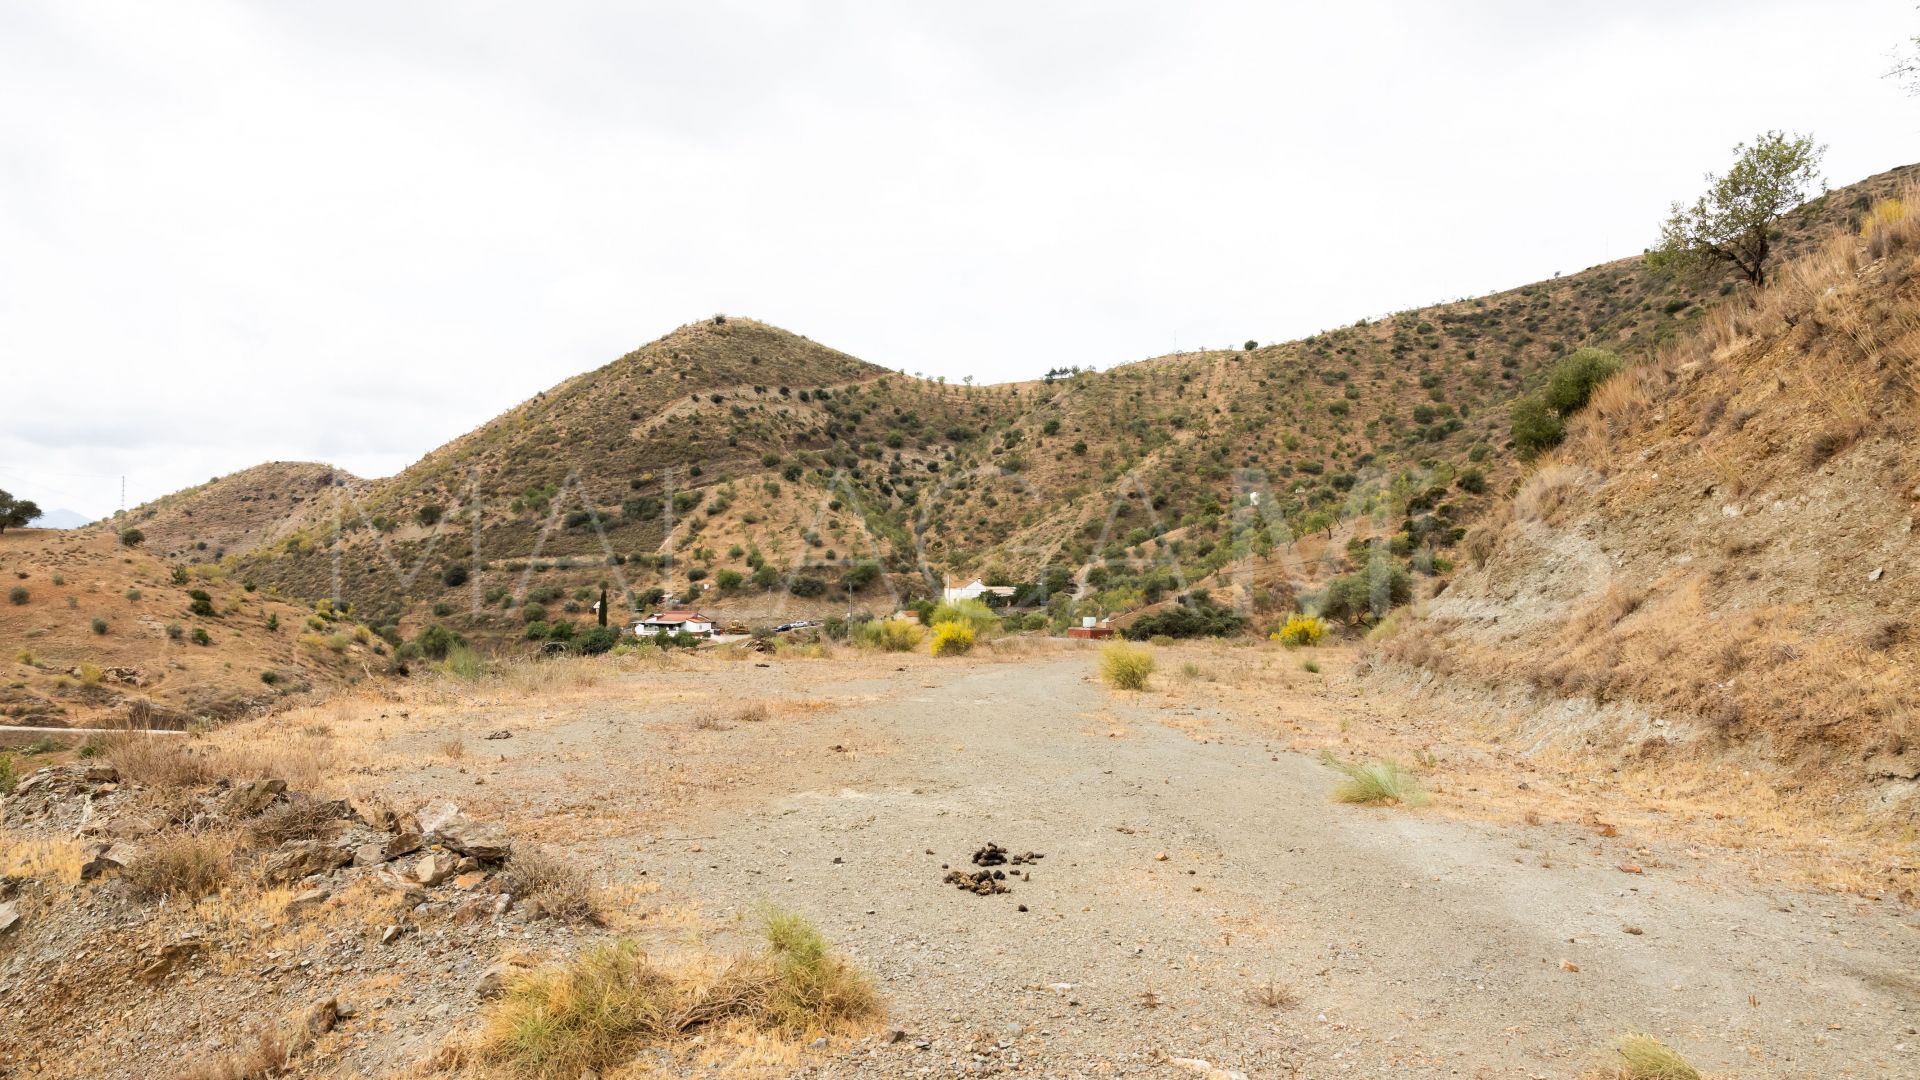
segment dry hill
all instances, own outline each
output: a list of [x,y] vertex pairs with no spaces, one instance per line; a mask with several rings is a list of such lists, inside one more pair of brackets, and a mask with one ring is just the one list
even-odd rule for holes
[[[1378,536],[1419,579],[1443,581],[1468,524],[1519,475],[1507,438],[1507,408],[1564,356],[1592,344],[1635,358],[1689,335],[1733,283],[1673,280],[1631,258],[1490,296],[1428,307],[1286,343],[1163,356],[1098,372],[1055,372],[1031,381],[979,388],[892,373],[765,324],[719,317],[690,325],[520,405],[388,480],[345,483],[252,533],[252,550],[226,542],[232,571],[305,598],[339,597],[396,640],[434,621],[493,644],[583,622],[603,586],[624,617],[670,598],[703,605],[725,618],[763,619],[861,608],[878,612],[960,573],[1055,586],[1052,619],[1138,610],[1197,586],[1240,593],[1263,622],[1348,565],[1347,540]],[[1808,204],[1782,224],[1781,250],[1801,252],[1900,183],[1911,169],[1881,175]],[[253,521],[230,504],[220,520]]]
[[1786,269],[1765,292],[1719,307],[1700,334],[1602,385],[1561,449],[1542,461],[1516,495],[1466,539],[1470,562],[1416,622],[1387,643],[1386,655],[1503,692],[1533,740],[1596,747],[1618,759],[1657,763],[1724,755],[1790,778],[1783,790],[1868,792],[1865,811],[1912,804],[1920,782],[1920,533],[1920,204],[1888,207],[1861,235],[1841,235]]
[[335,487],[357,482],[356,478],[328,464],[312,462],[270,462],[213,479],[142,505],[112,520],[117,531],[137,527],[146,538],[146,547],[180,563],[211,562],[269,544],[321,506],[329,505],[324,497]]
[[180,565],[142,547],[128,548],[104,531],[9,530],[0,536],[0,584],[8,593],[0,609],[0,640],[7,643],[5,688],[0,691],[0,725],[63,727],[125,726],[183,727],[197,720],[222,719],[266,707],[287,695],[334,686],[387,668],[386,647],[361,626],[274,595],[270,589],[229,577],[218,564]]

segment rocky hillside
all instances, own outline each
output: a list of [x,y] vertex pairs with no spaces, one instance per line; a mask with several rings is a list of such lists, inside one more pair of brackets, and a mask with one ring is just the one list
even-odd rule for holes
[[[434,621],[496,643],[583,620],[603,587],[626,615],[672,597],[739,618],[889,607],[963,573],[1013,583],[1077,583],[1077,613],[1056,602],[1055,617],[1138,610],[1194,587],[1246,589],[1257,611],[1276,612],[1347,565],[1346,541],[1371,536],[1390,540],[1401,563],[1431,585],[1445,579],[1467,525],[1520,475],[1508,438],[1508,407],[1569,353],[1592,344],[1635,358],[1687,337],[1734,284],[1675,280],[1628,259],[1486,297],[1429,307],[1291,342],[1158,357],[1099,372],[1053,371],[1031,381],[974,388],[894,373],[761,323],[718,317],[688,326],[522,404],[385,481],[338,483],[241,543],[167,526],[164,543],[225,546],[233,571],[302,598],[338,597],[395,639]],[[1781,248],[1801,252],[1900,183],[1910,170],[1882,175],[1804,206],[1782,226]],[[253,520],[230,503],[220,520]]]
[[1862,234],[1839,236],[1782,272],[1766,291],[1719,308],[1697,336],[1602,385],[1568,437],[1466,541],[1469,561],[1420,619],[1385,644],[1387,656],[1504,691],[1534,726],[1529,738],[1584,744],[1630,758],[1666,761],[1704,751],[1772,771],[1784,765],[1800,786],[1870,792],[1865,810],[1881,812],[1920,793],[1920,565],[1920,200],[1888,206]]

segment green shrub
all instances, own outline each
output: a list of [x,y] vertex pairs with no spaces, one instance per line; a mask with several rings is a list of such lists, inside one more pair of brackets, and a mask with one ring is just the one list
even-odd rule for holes
[[181,624],[169,622],[165,628],[165,635],[170,640],[180,640],[185,632]]
[[579,635],[576,640],[576,647],[582,653],[588,655],[598,655],[608,652],[619,642],[620,632],[610,627],[596,626]]
[[826,582],[820,578],[801,575],[793,578],[788,584],[787,589],[792,595],[802,597],[813,597],[823,595],[827,587]]
[[989,636],[998,624],[998,619],[987,605],[978,599],[964,599],[956,601],[940,603],[931,609],[925,620],[930,625],[937,626],[942,623],[959,623],[968,626],[976,636]]
[[416,514],[416,519],[421,526],[431,527],[435,525],[443,518],[443,508],[433,503],[420,507]]
[[105,618],[96,616],[92,618],[90,623],[92,631],[95,635],[104,636],[108,631],[108,623]]
[[908,652],[916,648],[923,636],[923,630],[918,622],[906,619],[870,620],[853,628],[852,636],[856,643],[888,652]]
[[197,627],[191,632],[190,639],[194,644],[202,646],[208,646],[212,643],[208,632],[205,628]]
[[1516,450],[1523,459],[1530,459],[1558,445],[1565,437],[1565,423],[1539,397],[1525,397],[1516,401],[1510,409],[1511,436]]
[[8,598],[11,604],[18,606],[27,604],[30,599],[29,590],[23,586],[15,586],[9,589]]
[[459,640],[457,640],[447,648],[442,667],[448,674],[466,681],[474,681],[486,673],[486,663],[475,651]]
[[1225,606],[1214,601],[1203,591],[1197,590],[1190,594],[1184,594],[1171,606],[1139,617],[1123,631],[1125,638],[1141,642],[1159,636],[1177,639],[1230,636],[1243,630],[1244,621]]
[[1554,367],[1542,395],[1545,405],[1563,417],[1572,415],[1585,407],[1595,389],[1622,368],[1617,354],[1588,346],[1577,351]]
[[445,660],[454,646],[462,646],[466,643],[459,634],[440,624],[436,623],[425,628],[418,633],[414,640],[422,655],[434,660]]
[[1321,601],[1319,615],[1328,620],[1369,622],[1382,617],[1392,609],[1409,603],[1412,598],[1412,579],[1405,567],[1383,564],[1377,568],[1370,567],[1333,579],[1326,588]]
[[469,571],[466,565],[459,563],[449,564],[443,571],[442,576],[443,584],[448,587],[457,587],[466,583],[469,579]]
[[881,564],[873,560],[860,560],[851,565],[843,576],[840,587],[845,591],[860,591],[880,577],[882,570]]
[[933,657],[963,655],[972,649],[976,641],[976,632],[970,624],[958,621],[934,622],[930,652]]
[[189,609],[191,614],[203,617],[210,617],[216,614],[209,594],[203,590],[195,589],[188,592],[190,602]]
[[121,532],[119,538],[121,543],[127,547],[135,547],[142,543],[145,539],[144,533],[139,528],[131,528]]
[[1155,666],[1152,653],[1146,648],[1121,642],[1110,642],[1101,648],[1099,660],[1099,671],[1102,679],[1116,689],[1135,691],[1145,690]]

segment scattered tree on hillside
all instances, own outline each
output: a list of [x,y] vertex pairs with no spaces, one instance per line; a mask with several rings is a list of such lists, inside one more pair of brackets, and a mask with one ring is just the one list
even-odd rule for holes
[[9,526],[22,527],[42,516],[42,512],[32,500],[17,499],[3,490],[0,490],[0,534]]
[[1790,137],[1782,131],[1768,131],[1757,138],[1751,147],[1744,143],[1735,146],[1736,163],[1724,176],[1708,173],[1709,189],[1690,207],[1674,202],[1671,216],[1663,227],[1660,245],[1647,254],[1650,268],[1695,272],[1722,264],[1731,264],[1754,286],[1764,284],[1774,224],[1787,212],[1800,204],[1820,181],[1819,162],[1825,150],[1806,135]]

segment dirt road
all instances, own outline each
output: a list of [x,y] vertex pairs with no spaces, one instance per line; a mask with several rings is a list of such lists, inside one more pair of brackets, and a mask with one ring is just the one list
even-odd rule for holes
[[[511,718],[517,737],[484,744],[492,808],[596,860],[614,880],[646,880],[721,923],[763,901],[802,911],[878,976],[901,1037],[816,1049],[803,1067],[819,1075],[888,1077],[1014,1070],[1045,1076],[1195,1076],[1194,1058],[1251,1076],[1573,1077],[1599,1060],[1622,1033],[1649,1031],[1713,1073],[1742,1077],[1920,1077],[1920,922],[1908,908],[1753,885],[1703,852],[1602,844],[1589,830],[1455,821],[1433,811],[1357,808],[1328,801],[1334,775],[1264,720],[1210,704],[1225,691],[1164,676],[1148,694],[1118,695],[1091,681],[1092,656],[1076,652],[989,663],[944,663],[921,657],[857,667],[805,662],[625,675],[603,699]],[[1045,858],[1010,870],[1007,894],[975,896],[941,880],[986,841]],[[421,797],[446,791],[453,768],[416,772],[394,786]],[[1340,709],[1341,695],[1275,687],[1282,707]],[[767,722],[727,722],[727,711],[752,700],[775,704]],[[477,731],[510,718],[491,712],[466,721]]]

